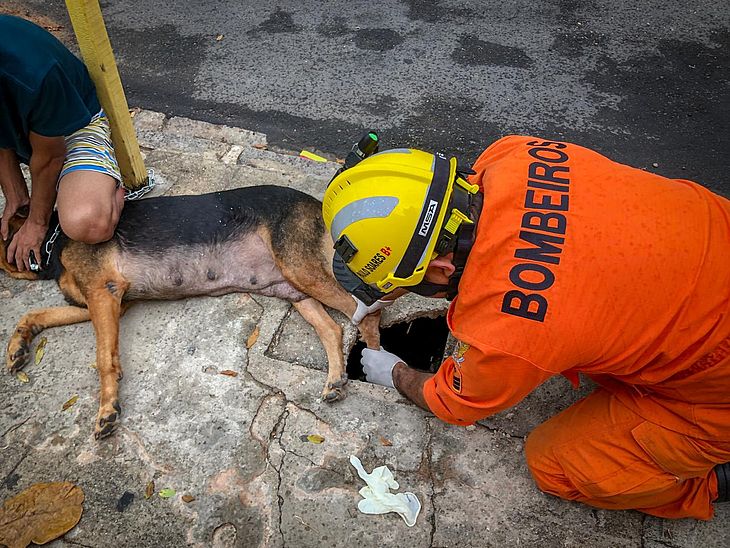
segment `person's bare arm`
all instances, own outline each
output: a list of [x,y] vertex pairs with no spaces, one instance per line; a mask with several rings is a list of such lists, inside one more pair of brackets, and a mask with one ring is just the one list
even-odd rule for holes
[[7,240],[9,235],[9,221],[16,214],[20,208],[29,204],[29,197],[26,185],[22,174],[17,156],[14,150],[10,149],[0,149],[0,188],[5,198],[5,205],[1,216],[0,227],[0,236],[3,240]]
[[15,263],[18,270],[22,271],[30,268],[29,263],[30,250],[34,252],[36,259],[40,260],[40,247],[46,233],[56,197],[56,186],[66,153],[65,141],[63,137],[47,137],[31,132],[29,138],[32,150],[29,167],[30,166],[32,190],[30,200],[30,210],[28,218],[16,235],[8,248],[7,257],[8,262]]
[[392,373],[394,386],[399,392],[424,410],[430,411],[423,394],[424,383],[434,375],[419,371],[409,367],[401,361],[394,366]]

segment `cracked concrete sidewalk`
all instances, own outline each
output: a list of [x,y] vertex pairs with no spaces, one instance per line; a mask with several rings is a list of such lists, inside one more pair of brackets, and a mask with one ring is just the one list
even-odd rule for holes
[[[689,547],[730,546],[730,505],[718,506],[713,522],[660,520],[631,511],[613,512],[594,509],[541,494],[532,482],[522,454],[524,437],[532,428],[583,395],[560,378],[547,383],[517,407],[468,429],[446,425],[402,399],[395,391],[354,381],[348,385],[348,398],[331,406],[318,400],[326,366],[324,351],[312,328],[286,303],[277,299],[240,294],[221,297],[135,304],[121,321],[120,350],[125,375],[119,390],[124,413],[117,434],[97,444],[91,436],[98,391],[93,330],[89,323],[48,330],[46,352],[40,364],[25,367],[31,382],[21,383],[13,376],[0,374],[0,499],[4,500],[36,482],[69,480],[85,490],[84,514],[77,527],[49,546],[199,547],[314,546],[408,547],[563,546]],[[267,150],[265,135],[141,110],[134,119],[147,166],[154,169],[159,183],[153,194],[189,194],[260,184],[287,185],[320,197],[337,164],[312,162],[285,151]],[[367,470],[386,463],[404,490],[416,493],[423,506],[416,525],[409,529],[397,515],[367,516],[356,511],[362,482],[347,460],[351,454],[359,456]],[[19,317],[30,308],[63,304],[54,282],[18,282],[0,274],[0,340],[7,341]],[[383,322],[386,326],[419,316],[443,314],[446,303],[409,296],[386,311]],[[144,497],[145,487],[152,480],[156,491],[168,487],[177,491],[173,498]],[[355,331],[341,314],[333,315],[346,329],[345,348],[354,344]],[[123,511],[116,506],[125,491],[135,496]],[[311,433],[325,437],[321,445],[301,440]],[[78,402],[63,412],[63,402],[78,394]],[[258,328],[258,339],[246,350],[246,340]],[[239,373],[236,377],[219,374],[225,369]],[[187,493],[196,499],[186,504],[181,497]]]

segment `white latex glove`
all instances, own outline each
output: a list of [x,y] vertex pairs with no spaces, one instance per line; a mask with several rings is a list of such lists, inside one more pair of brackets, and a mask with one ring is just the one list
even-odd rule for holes
[[366,482],[367,486],[362,488],[359,492],[364,498],[358,504],[358,509],[364,514],[381,514],[391,512],[397,512],[409,527],[415,524],[421,508],[421,504],[416,495],[410,492],[400,493],[391,493],[389,489],[398,489],[399,485],[386,465],[375,468],[369,475],[364,469],[360,460],[355,456],[350,456],[350,462],[356,469],[360,478]]
[[381,346],[380,350],[373,350],[366,348],[363,349],[361,355],[361,363],[368,382],[394,388],[392,372],[395,365],[400,362],[404,362],[397,356],[385,350]]
[[351,295],[356,302],[357,308],[351,320],[354,325],[358,325],[367,315],[382,309],[383,308],[391,305],[395,301],[391,300],[378,300],[370,306],[366,305],[355,296]]

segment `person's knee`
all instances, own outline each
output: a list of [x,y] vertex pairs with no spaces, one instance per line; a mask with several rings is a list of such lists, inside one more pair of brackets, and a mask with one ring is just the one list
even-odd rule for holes
[[540,489],[545,492],[547,469],[552,467],[547,466],[551,449],[544,439],[540,436],[539,427],[529,434],[525,442],[524,452],[526,462],[533,478]]
[[563,466],[556,453],[556,445],[549,432],[541,425],[528,435],[525,443],[524,452],[526,461],[531,474],[538,488],[546,493],[570,500],[574,500],[579,494],[572,482],[566,475]]
[[59,210],[59,219],[62,230],[71,239],[85,243],[92,244],[108,241],[114,233],[116,221],[112,205],[96,204],[80,204],[70,210]]

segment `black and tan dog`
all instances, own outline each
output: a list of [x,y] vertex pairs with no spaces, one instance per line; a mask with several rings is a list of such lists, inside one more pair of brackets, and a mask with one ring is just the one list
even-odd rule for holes
[[[325,401],[335,401],[344,397],[344,385],[347,381],[342,350],[342,329],[324,309],[323,304],[341,311],[352,318],[356,303],[332,276],[333,244],[321,218],[321,203],[311,196],[289,188],[274,186],[258,186],[200,195],[151,198],[126,204],[114,236],[110,241],[95,245],[82,244],[59,237],[47,268],[39,275],[18,271],[5,260],[6,242],[0,242],[0,268],[15,278],[55,278],[70,306],[47,308],[29,312],[21,319],[8,344],[7,367],[11,373],[21,369],[28,360],[32,339],[46,328],[91,320],[96,334],[98,371],[101,383],[100,406],[95,425],[96,439],[112,433],[119,419],[118,381],[123,376],[118,352],[119,318],[133,301],[166,299],[171,300],[204,295],[216,296],[237,292],[253,293],[285,299],[315,328],[327,353],[329,368],[322,396]],[[379,348],[379,318],[373,314],[360,324],[361,335],[369,347]],[[17,216],[11,220],[11,230],[17,231],[24,220]]]

